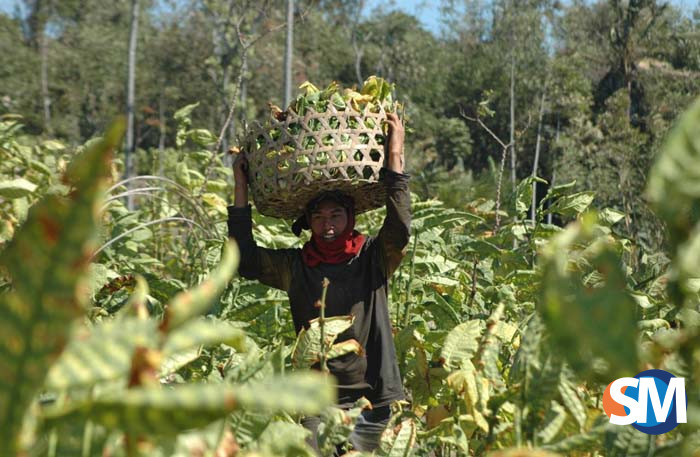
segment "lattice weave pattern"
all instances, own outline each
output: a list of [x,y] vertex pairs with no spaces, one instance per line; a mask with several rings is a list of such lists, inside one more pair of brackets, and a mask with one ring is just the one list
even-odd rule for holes
[[250,128],[242,142],[242,148],[249,162],[249,172],[251,192],[257,208],[262,214],[287,219],[294,219],[301,215],[306,204],[322,190],[341,190],[352,196],[358,213],[385,205],[385,190],[379,183],[379,173],[385,161],[384,142],[382,123],[386,118],[386,111],[371,112],[368,107],[361,112],[350,109],[339,111],[330,103],[328,109],[321,114],[308,107],[303,117],[289,112],[284,120],[272,120],[265,127],[257,123]]

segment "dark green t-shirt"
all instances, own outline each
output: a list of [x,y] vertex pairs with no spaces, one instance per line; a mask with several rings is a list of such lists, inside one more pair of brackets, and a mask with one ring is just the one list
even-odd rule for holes
[[320,314],[314,303],[321,297],[323,277],[327,277],[330,282],[326,299],[326,316],[355,315],[354,325],[338,336],[336,342],[354,338],[364,347],[364,355],[352,353],[328,360],[329,371],[338,379],[338,403],[339,407],[348,407],[363,395],[377,408],[405,398],[397,362],[388,307],[388,279],[398,266],[405,254],[410,232],[410,194],[408,188],[409,176],[383,169],[382,179],[387,195],[386,203],[387,215],[377,237],[368,236],[360,252],[347,262],[339,264],[321,264],[312,268],[303,263],[300,249],[269,249],[258,247],[252,236],[251,208],[228,207],[229,236],[237,241],[241,254],[239,272],[242,277],[252,279],[287,292],[296,332]]

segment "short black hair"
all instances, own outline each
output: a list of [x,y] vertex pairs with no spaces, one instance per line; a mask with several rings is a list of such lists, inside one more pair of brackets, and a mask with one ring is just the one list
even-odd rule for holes
[[309,215],[317,211],[322,202],[331,201],[346,209],[349,214],[354,212],[354,200],[348,195],[340,191],[334,190],[336,191],[324,191],[307,203],[305,213]]

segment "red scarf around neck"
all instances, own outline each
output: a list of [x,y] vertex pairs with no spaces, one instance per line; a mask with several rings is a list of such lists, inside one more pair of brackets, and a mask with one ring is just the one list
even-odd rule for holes
[[302,249],[302,258],[306,265],[310,267],[315,267],[321,263],[336,264],[343,263],[358,254],[364,243],[366,237],[354,229],[355,222],[354,215],[349,215],[348,223],[344,231],[332,241],[326,241],[320,236],[313,234],[311,240],[305,243]]

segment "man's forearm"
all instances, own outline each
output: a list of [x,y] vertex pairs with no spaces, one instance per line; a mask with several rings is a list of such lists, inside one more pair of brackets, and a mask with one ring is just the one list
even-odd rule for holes
[[234,193],[234,207],[241,208],[248,206],[248,190],[247,186],[242,186],[236,185]]
[[404,158],[402,153],[390,153],[387,162],[387,169],[399,173],[403,173]]
[[378,237],[379,242],[382,249],[385,272],[388,278],[395,271],[404,256],[409,241],[411,220],[410,205],[410,193],[408,187],[409,175],[389,169],[388,162],[383,178],[387,196],[386,205],[386,216]]

